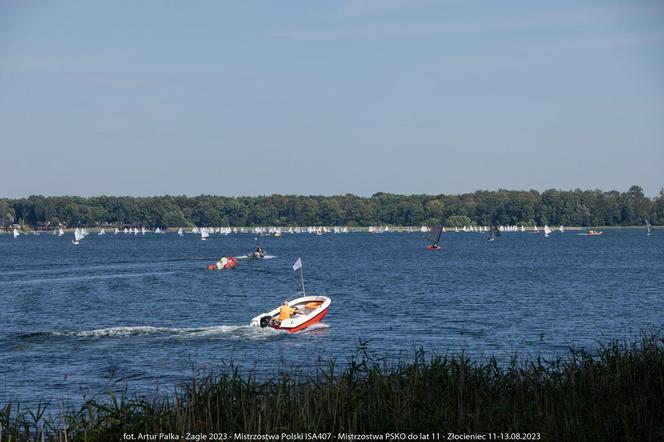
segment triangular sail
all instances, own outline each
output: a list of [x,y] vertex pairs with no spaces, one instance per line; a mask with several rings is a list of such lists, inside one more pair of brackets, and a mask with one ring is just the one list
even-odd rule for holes
[[651,233],[653,229],[652,226],[647,219],[645,221],[647,229],[647,233],[649,234]]
[[434,244],[438,244],[440,242],[440,238],[442,233],[442,225],[436,225],[431,229],[426,238],[427,240],[428,241]]

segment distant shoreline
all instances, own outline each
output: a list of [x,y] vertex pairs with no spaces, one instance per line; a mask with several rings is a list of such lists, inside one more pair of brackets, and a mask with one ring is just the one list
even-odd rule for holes
[[[291,234],[287,229],[294,228],[306,229],[310,227],[315,228],[325,228],[330,230],[327,234],[336,234],[332,230],[335,228],[345,228],[349,231],[343,233],[370,233],[374,234],[391,233],[427,233],[420,230],[422,226],[387,226],[371,226],[375,228],[385,229],[383,227],[388,227],[388,231],[381,230],[376,232],[370,232],[371,227],[344,226],[246,226],[230,227],[238,230],[228,234],[256,234],[253,229],[261,229],[266,231],[265,236],[273,236],[273,233],[267,233],[267,229],[281,229],[281,234],[286,235]],[[628,226],[563,226],[565,231],[604,230],[633,229],[645,229],[644,225],[630,225]],[[85,228],[91,233],[99,233],[103,228],[106,233],[113,235],[116,227],[112,226],[99,227],[81,226],[78,228]],[[19,229],[19,232],[23,234],[53,234],[56,229],[38,230],[29,228],[24,230]],[[185,234],[191,234],[191,229],[195,226],[183,226],[181,227],[172,227],[161,231],[164,233],[177,233],[179,229],[183,229]],[[463,227],[458,227],[459,232],[455,232],[455,227],[449,227],[445,226],[445,233],[486,233],[475,231],[463,231]],[[518,231],[505,231],[501,233],[533,233],[534,229],[530,226],[525,226],[525,232]],[[0,226],[0,234],[12,234],[13,227],[3,230]],[[73,233],[76,228],[63,228],[64,233]],[[557,226],[549,226],[554,233],[560,233]],[[539,233],[543,233],[544,226],[537,226]],[[154,230],[146,230],[145,234],[155,234]],[[309,234],[313,234],[309,232],[304,231],[296,233]],[[664,226],[655,225],[654,228],[663,228]],[[124,234],[122,228],[118,234]],[[480,226],[487,229],[490,226]],[[223,235],[223,233],[214,233]],[[476,225],[475,228],[480,227]]]

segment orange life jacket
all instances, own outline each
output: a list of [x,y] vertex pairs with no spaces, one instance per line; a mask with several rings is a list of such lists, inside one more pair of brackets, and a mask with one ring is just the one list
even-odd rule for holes
[[289,306],[285,305],[280,306],[279,315],[279,320],[282,321],[290,318],[291,316],[295,310]]

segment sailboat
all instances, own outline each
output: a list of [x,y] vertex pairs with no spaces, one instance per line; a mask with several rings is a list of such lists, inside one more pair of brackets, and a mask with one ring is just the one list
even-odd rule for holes
[[520,230],[521,232],[525,232],[525,228],[524,225],[522,225]]
[[184,233],[182,228],[179,228],[178,233],[177,231],[178,236],[182,237]]
[[442,225],[435,225],[430,231],[426,238],[428,242],[432,242],[432,244],[425,247],[427,251],[428,250],[441,250],[439,244],[442,233]]
[[495,241],[496,237],[496,231],[497,231],[496,227],[492,226],[490,229],[490,234],[487,240],[491,242]]
[[559,232],[564,233],[564,229],[563,225],[560,225],[559,230],[558,228]]
[[532,233],[539,233],[539,230],[536,224],[533,229]]
[[645,220],[647,231],[647,236],[650,236],[652,232],[653,229],[652,226],[647,219]]
[[98,235],[104,235],[106,234],[105,229],[102,228],[98,233]]
[[20,234],[18,230],[16,229],[14,229],[13,232],[13,236],[14,238],[18,238]]
[[58,236],[63,236],[64,234],[64,230],[60,227],[58,232]]
[[553,232],[552,231],[548,226],[549,225],[545,225],[544,228],[544,233],[545,237],[549,237],[549,234]]
[[75,239],[71,242],[75,245],[78,245],[80,240],[81,240],[85,237],[82,232],[79,228],[76,228],[74,232],[74,235]]
[[200,228],[201,240],[205,241],[204,240],[209,236],[208,230],[206,228],[202,228],[201,230]]

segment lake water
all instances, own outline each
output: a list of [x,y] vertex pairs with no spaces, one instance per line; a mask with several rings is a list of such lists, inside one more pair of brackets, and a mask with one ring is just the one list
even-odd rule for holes
[[[171,387],[197,370],[218,372],[233,364],[267,375],[286,369],[312,367],[318,360],[333,357],[343,363],[364,341],[374,357],[411,358],[418,348],[440,353],[464,351],[474,356],[495,355],[504,360],[514,352],[551,355],[564,352],[571,345],[591,349],[613,338],[634,337],[641,330],[661,330],[664,326],[664,231],[647,237],[642,229],[613,230],[598,237],[578,236],[575,232],[555,233],[548,238],[530,233],[505,233],[491,244],[483,233],[444,233],[441,252],[424,251],[423,234],[388,233],[382,234],[356,233],[318,236],[303,234],[258,238],[274,259],[242,261],[235,271],[215,272],[204,269],[223,255],[240,255],[254,249],[254,234],[213,235],[204,242],[196,235],[91,235],[76,246],[71,245],[72,235],[0,236],[0,405],[10,399],[28,403],[46,400],[74,403],[108,389],[109,379],[126,381],[132,391]],[[321,327],[295,334],[247,326],[252,317],[273,307],[299,290],[300,278],[291,265],[302,256],[307,292],[329,294],[333,304]]]

